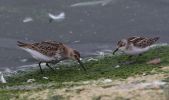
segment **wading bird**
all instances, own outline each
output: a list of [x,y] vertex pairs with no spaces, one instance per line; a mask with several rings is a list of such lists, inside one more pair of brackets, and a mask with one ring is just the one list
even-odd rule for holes
[[84,70],[85,72],[86,70],[86,69],[83,65],[83,64],[80,60],[80,53],[77,51],[60,42],[52,41],[44,41],[37,43],[25,43],[18,41],[18,44],[17,45],[22,49],[26,51],[32,55],[32,57],[39,61],[39,66],[42,74],[43,72],[41,67],[41,63],[46,63],[46,66],[50,68],[51,70],[55,70],[53,68],[49,66],[49,63],[56,64],[63,60],[70,59],[72,59],[78,61],[78,62]]

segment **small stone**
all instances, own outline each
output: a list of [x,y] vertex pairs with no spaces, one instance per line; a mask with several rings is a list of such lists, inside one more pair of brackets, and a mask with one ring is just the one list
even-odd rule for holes
[[120,66],[121,65],[116,65],[115,68],[119,68]]
[[29,79],[28,78],[27,83],[30,83],[35,82],[35,79]]
[[42,78],[48,80],[50,78],[46,77],[44,77]]
[[23,62],[27,62],[29,60],[27,59],[22,59],[19,61]]
[[161,59],[159,58],[155,58],[155,59],[148,61],[147,64],[151,64],[156,65],[161,63]]
[[98,61],[98,59],[91,58],[86,61]]
[[148,74],[146,73],[141,74],[144,76],[145,76]]
[[106,79],[102,82],[105,83],[109,83],[113,81],[110,79]]

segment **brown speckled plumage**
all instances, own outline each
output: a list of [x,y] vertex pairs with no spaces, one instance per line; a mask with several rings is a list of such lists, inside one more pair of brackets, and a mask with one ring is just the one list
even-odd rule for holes
[[158,39],[159,41],[159,37],[150,38],[142,37],[133,36],[125,39],[121,39],[119,42],[118,40],[117,47],[113,52],[114,55],[118,50],[119,50],[128,55],[132,56],[136,55],[140,55],[146,52],[151,49],[151,45],[153,45]]
[[51,63],[55,64],[63,60],[68,59],[72,59],[78,61],[78,62],[85,71],[86,71],[86,70],[81,61],[80,60],[80,53],[77,51],[60,42],[52,41],[45,41],[34,43],[25,43],[18,41],[18,46],[26,51],[32,55],[32,57],[39,61],[39,66],[42,73],[43,73],[42,71],[41,64],[42,62],[46,63],[46,66],[53,70],[54,70],[53,68],[49,66],[49,63]]
[[150,38],[142,37],[133,36],[125,39],[121,39],[119,42],[118,40],[117,47],[113,52],[113,54],[119,50],[120,50],[125,53],[129,55],[136,55],[141,54],[147,51],[151,48],[151,44],[152,46],[158,39],[159,41],[159,37]]
[[129,38],[128,39],[128,43],[131,44],[131,43],[136,47],[140,48],[144,48],[148,46],[150,46],[156,42],[159,38],[159,37],[152,38],[138,37],[131,37]]
[[47,56],[51,57],[55,56],[56,53],[62,54],[63,53],[64,54],[66,52],[65,47],[62,43],[54,41],[41,41],[43,42],[35,43],[29,43],[31,44],[25,43],[21,43],[25,45],[20,45],[20,47],[23,47],[32,49],[37,51]]

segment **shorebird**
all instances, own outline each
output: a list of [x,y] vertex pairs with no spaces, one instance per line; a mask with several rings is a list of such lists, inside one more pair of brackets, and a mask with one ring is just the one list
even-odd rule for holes
[[39,61],[39,66],[42,74],[43,72],[41,67],[41,63],[46,63],[46,66],[50,68],[51,70],[55,70],[53,68],[49,66],[49,63],[56,64],[63,60],[70,59],[78,61],[78,62],[84,70],[85,72],[86,70],[86,69],[83,65],[83,64],[80,60],[80,53],[77,51],[60,42],[52,41],[44,41],[37,43],[25,43],[18,41],[17,40],[18,44],[17,45],[22,49],[26,51],[32,55],[32,57]]
[[48,13],[49,19],[49,23],[51,23],[53,21],[61,21],[65,19],[65,13],[63,12],[58,15],[55,15],[51,13]]
[[152,46],[158,39],[159,41],[159,37],[155,37],[151,38],[142,37],[132,36],[134,37],[130,37],[126,39],[123,39],[119,41],[118,40],[117,47],[114,51],[113,54],[119,50],[128,55],[129,55],[129,57],[133,56],[134,55],[140,55],[145,52],[149,50],[151,48],[151,44]]

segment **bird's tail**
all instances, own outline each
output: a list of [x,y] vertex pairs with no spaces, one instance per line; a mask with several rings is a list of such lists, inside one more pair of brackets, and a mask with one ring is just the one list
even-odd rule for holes
[[150,38],[149,41],[149,45],[151,45],[155,43],[155,42],[159,40],[159,37],[153,37],[155,38]]
[[160,39],[160,37],[156,37],[149,39],[153,42],[151,43],[154,43]]
[[16,44],[20,47],[25,47],[29,45],[26,43],[20,42],[22,41],[17,41],[18,44]]

